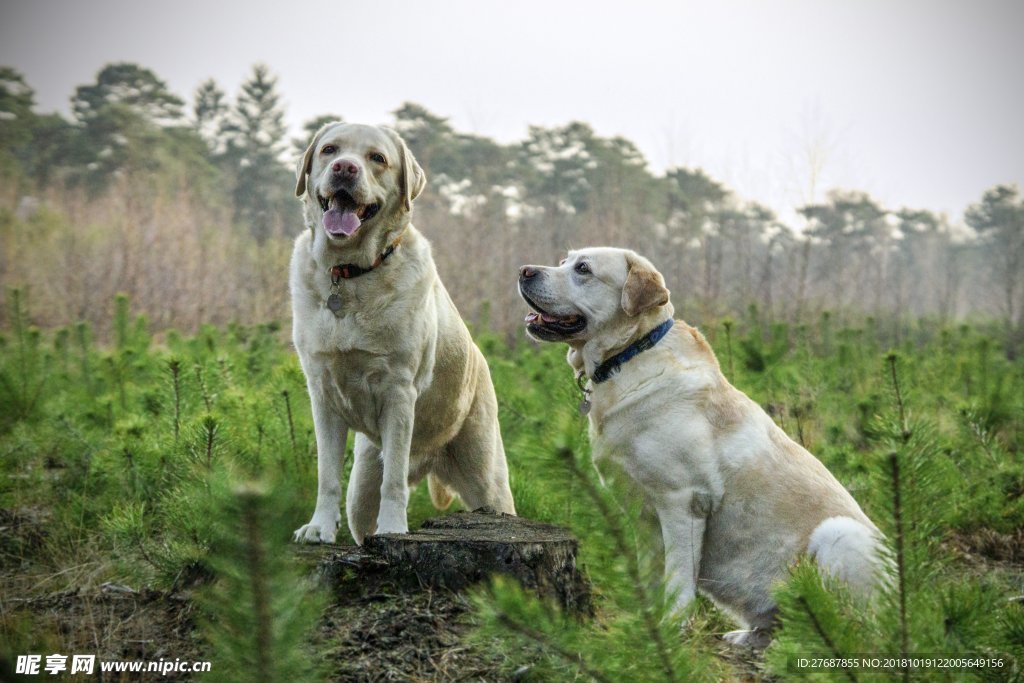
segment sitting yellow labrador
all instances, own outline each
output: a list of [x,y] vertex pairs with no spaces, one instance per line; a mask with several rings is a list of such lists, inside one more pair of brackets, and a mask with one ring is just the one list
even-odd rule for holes
[[340,479],[349,429],[356,431],[354,457],[346,504],[349,529],[358,544],[371,534],[406,533],[409,487],[427,475],[433,503],[443,509],[457,492],[470,509],[485,506],[515,514],[498,420],[496,398],[486,363],[437,274],[429,243],[411,223],[413,203],[426,184],[424,173],[397,132],[373,126],[335,123],[321,127],[298,164],[296,194],[303,202],[306,230],[296,240],[290,268],[294,344],[305,374],[312,406],[318,457],[318,495],[312,519],[295,532],[295,541],[334,542],[340,515]]
[[520,270],[519,293],[533,311],[526,318],[528,334],[539,340],[568,343],[568,360],[581,382],[590,381],[580,408],[589,414],[589,429],[595,464],[617,464],[639,488],[658,517],[665,554],[666,582],[680,610],[700,591],[737,619],[746,628],[726,635],[732,643],[765,646],[777,611],[770,594],[773,584],[786,578],[788,569],[801,553],[813,556],[823,571],[846,580],[857,592],[868,593],[880,576],[879,533],[849,493],[816,458],[787,436],[757,404],[731,385],[722,374],[713,351],[698,330],[673,318],[674,311],[663,278],[648,260],[631,251],[611,248],[573,250],[558,267],[525,266]]

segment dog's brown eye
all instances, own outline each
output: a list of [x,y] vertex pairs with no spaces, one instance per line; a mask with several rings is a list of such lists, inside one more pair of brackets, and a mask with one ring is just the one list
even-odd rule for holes
[[587,274],[591,272],[589,265],[584,261],[580,261],[575,267],[575,272],[582,274]]
[[333,154],[337,152],[337,147],[329,144],[324,146],[321,150],[321,154]]
[[382,154],[374,152],[369,154],[369,159],[374,162],[382,164],[386,164],[387,162],[386,158]]

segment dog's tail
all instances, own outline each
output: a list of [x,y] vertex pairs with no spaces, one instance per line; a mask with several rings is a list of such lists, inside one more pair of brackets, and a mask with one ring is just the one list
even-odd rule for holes
[[435,508],[439,510],[445,510],[450,505],[454,498],[454,494],[438,479],[431,472],[427,477],[428,488],[431,500]]
[[882,552],[881,537],[879,532],[848,516],[829,517],[816,527],[810,536],[808,551],[824,572],[847,582],[855,594],[865,597],[870,596],[879,584],[888,580],[889,568]]

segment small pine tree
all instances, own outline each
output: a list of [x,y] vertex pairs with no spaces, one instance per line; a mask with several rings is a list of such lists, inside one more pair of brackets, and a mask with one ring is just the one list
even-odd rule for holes
[[[52,369],[41,346],[41,334],[39,329],[29,323],[28,309],[25,302],[26,296],[24,290],[13,288],[8,291],[9,305],[8,317],[11,328],[10,352],[0,357],[0,433],[16,420],[34,418]],[[0,339],[0,351],[6,351],[6,340]]]
[[[944,519],[935,501],[950,499],[950,490],[961,484],[959,474],[948,465],[931,424],[914,418],[906,408],[897,370],[897,357],[891,353],[887,359],[894,406],[873,431],[878,446],[873,459],[873,487],[876,501],[874,518],[885,535],[890,575],[881,579],[878,593],[871,602],[852,598],[844,585],[820,576],[814,563],[804,561],[796,567],[790,581],[776,592],[782,626],[766,656],[770,666],[779,675],[791,674],[799,657],[853,658],[866,656],[917,657],[932,655],[963,656],[993,655],[993,644],[1013,640],[1001,634],[1001,622],[992,615],[1007,608],[995,584],[984,579],[964,583],[961,577],[942,574],[942,551],[937,541]],[[832,669],[822,674],[831,680],[859,680],[866,672],[855,667]],[[902,664],[887,671],[906,680],[930,672]]]
[[641,526],[638,509],[623,509],[613,494],[599,485],[591,468],[582,466],[571,449],[559,448],[556,462],[544,470],[565,483],[558,488],[583,495],[571,512],[575,524],[591,527],[584,550],[593,561],[589,566],[599,573],[590,575],[599,595],[597,620],[590,621],[562,613],[557,606],[540,600],[509,581],[494,579],[489,592],[477,596],[477,604],[483,620],[482,637],[513,638],[541,654],[535,665],[541,680],[564,680],[577,673],[596,681],[663,681],[667,683],[720,679],[721,672],[706,651],[682,637],[682,615],[673,613],[673,596],[666,595],[652,571],[656,566],[643,550],[637,534]]
[[290,534],[281,524],[290,517],[281,513],[283,496],[258,484],[243,484],[231,488],[221,483],[214,485],[214,493],[222,500],[223,510],[211,549],[211,562],[217,578],[203,593],[203,631],[213,650],[211,659],[217,664],[217,680],[226,681],[273,683],[283,681],[294,683],[317,680],[312,654],[306,650],[311,629],[315,628],[321,608],[320,602],[285,550]]

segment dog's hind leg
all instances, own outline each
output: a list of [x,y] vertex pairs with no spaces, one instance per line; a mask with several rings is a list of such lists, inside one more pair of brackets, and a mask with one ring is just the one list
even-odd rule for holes
[[453,494],[438,477],[432,473],[427,475],[428,489],[433,506],[439,510],[444,510],[449,507],[454,498]]
[[434,474],[458,494],[468,509],[473,510],[486,505],[498,512],[515,514],[515,508],[511,491],[509,486],[507,465],[500,432],[496,418],[484,411],[476,409],[466,418],[461,430],[447,446],[442,460],[434,469]]
[[381,450],[370,442],[366,436],[357,433],[355,438],[353,467],[349,479],[346,500],[346,509],[350,531],[357,544],[362,544],[366,537],[373,535],[376,530],[377,520],[380,504],[380,495],[383,476],[383,465],[381,459]]

